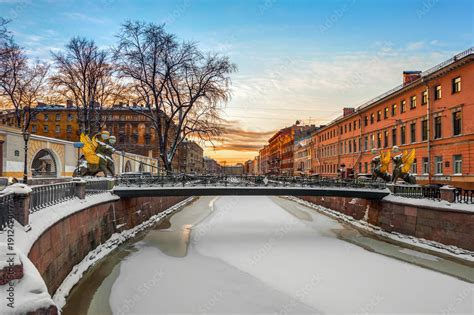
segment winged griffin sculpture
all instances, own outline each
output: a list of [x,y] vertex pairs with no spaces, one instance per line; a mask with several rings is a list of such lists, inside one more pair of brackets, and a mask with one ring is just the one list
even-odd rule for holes
[[[416,179],[414,175],[409,173],[412,165],[413,165],[415,158],[415,149],[412,149],[409,153],[407,149],[402,153],[391,157],[391,153],[388,149],[386,152],[380,152],[380,154],[376,156],[372,159],[371,163],[373,167],[372,175],[372,179],[380,178],[386,182],[396,183],[399,178],[410,184],[416,184]],[[389,173],[389,167],[390,161],[393,161],[393,171],[391,176]],[[395,145],[391,151],[395,153],[399,152],[399,148]],[[378,152],[375,149],[373,152],[374,153]]]
[[115,176],[115,170],[112,155],[115,150],[112,146],[115,142],[115,137],[110,135],[110,133],[106,131],[102,131],[93,136],[92,139],[87,135],[83,133],[80,136],[80,141],[85,145],[82,149],[83,154],[79,160],[78,167],[74,172],[74,176],[95,176],[101,172],[106,176]]

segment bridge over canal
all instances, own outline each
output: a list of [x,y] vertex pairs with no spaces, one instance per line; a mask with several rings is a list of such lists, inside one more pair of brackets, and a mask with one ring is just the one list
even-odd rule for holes
[[174,176],[149,176],[138,175],[134,176],[119,176],[118,184],[113,188],[113,193],[123,198],[136,197],[165,196],[219,196],[232,195],[255,196],[276,196],[280,195],[301,196],[324,196],[361,198],[371,200],[379,200],[390,194],[384,183],[370,180],[347,180],[325,179],[314,179],[299,177],[291,177],[237,176],[192,176],[188,175]]

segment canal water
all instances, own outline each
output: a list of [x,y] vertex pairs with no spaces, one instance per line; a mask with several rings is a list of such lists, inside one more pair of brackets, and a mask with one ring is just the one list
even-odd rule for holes
[[471,313],[473,306],[472,295],[473,269],[464,265],[424,253],[390,244],[361,234],[356,230],[290,200],[276,197],[232,197],[202,197],[162,221],[153,228],[124,244],[92,268],[72,290],[62,311],[65,314],[193,313],[274,313],[278,314],[305,313],[310,314],[332,312],[366,313],[395,312],[427,312],[442,311]]

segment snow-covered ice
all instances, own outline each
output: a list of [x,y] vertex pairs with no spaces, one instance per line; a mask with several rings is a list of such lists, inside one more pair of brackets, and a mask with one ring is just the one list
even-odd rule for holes
[[[231,196],[210,199],[206,197],[213,213],[193,227],[187,256],[178,258],[165,255],[157,248],[145,242],[136,243],[137,250],[121,262],[119,274],[112,287],[109,300],[111,308],[115,313],[257,313],[289,314],[296,313],[473,313],[473,288],[472,284],[447,275],[372,252],[337,238],[337,232],[346,228],[334,219],[310,210],[303,205],[296,205],[290,215],[274,198]],[[422,255],[421,259],[435,259],[435,257]],[[419,255],[418,251],[406,254]]]

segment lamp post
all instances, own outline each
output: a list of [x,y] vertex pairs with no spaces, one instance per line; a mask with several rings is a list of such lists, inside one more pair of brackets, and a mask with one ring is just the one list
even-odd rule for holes
[[28,175],[27,159],[28,155],[28,143],[30,136],[30,135],[25,129],[22,133],[24,141],[24,164],[23,179],[23,183],[27,185]]
[[79,170],[80,150],[80,149],[84,147],[84,143],[80,142],[74,142],[73,146],[75,147],[73,148],[77,148],[77,167],[76,169],[77,171],[76,174],[78,178],[80,173]]

